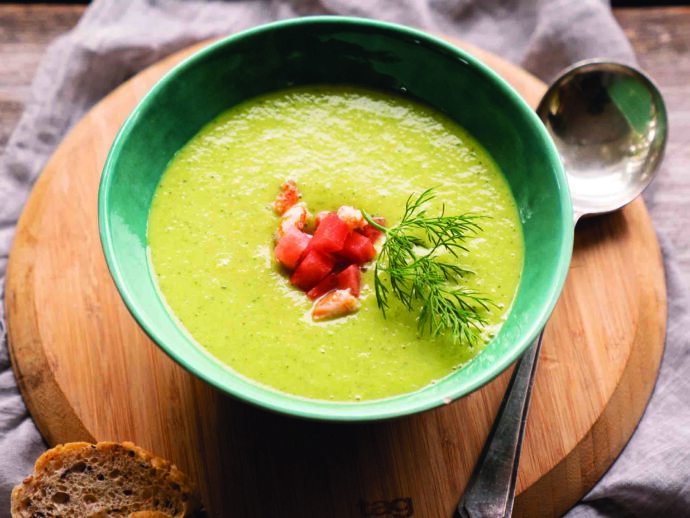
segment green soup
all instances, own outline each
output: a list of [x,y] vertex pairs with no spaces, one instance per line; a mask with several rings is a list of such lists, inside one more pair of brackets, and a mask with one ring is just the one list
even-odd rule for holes
[[459,258],[461,265],[474,272],[466,283],[496,303],[486,314],[485,343],[497,332],[511,305],[522,269],[523,243],[517,209],[508,186],[492,159],[464,130],[434,110],[400,97],[353,88],[324,86],[287,90],[254,99],[225,112],[206,126],[173,158],[159,185],[152,204],[148,230],[151,258],[163,296],[178,319],[198,343],[241,375],[281,391],[314,399],[353,401],[383,398],[420,389],[460,368],[481,350],[483,344],[455,343],[448,338],[433,339],[417,330],[416,314],[394,304],[384,318],[376,303],[371,269],[363,274],[360,311],[344,318],[315,323],[310,316],[312,303],[303,293],[292,287],[273,256],[273,237],[278,221],[271,205],[286,178],[295,179],[312,213],[350,205],[384,217],[390,226],[400,220],[408,197],[433,187],[437,198],[427,211],[435,215],[444,203],[447,214],[472,212],[486,216],[481,223],[483,231],[468,242],[469,252]]

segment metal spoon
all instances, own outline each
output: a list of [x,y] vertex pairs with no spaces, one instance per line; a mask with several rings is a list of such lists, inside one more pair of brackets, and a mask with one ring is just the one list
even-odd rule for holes
[[[661,160],[667,138],[667,116],[662,96],[650,79],[638,70],[622,64],[593,60],[579,63],[563,72],[545,94],[536,110],[558,148],[566,171],[574,209],[574,225],[582,217],[614,211],[634,200],[651,182]],[[520,455],[536,366],[544,331],[517,362],[505,395],[483,450],[456,509],[455,517],[470,518],[510,517],[512,513]]]

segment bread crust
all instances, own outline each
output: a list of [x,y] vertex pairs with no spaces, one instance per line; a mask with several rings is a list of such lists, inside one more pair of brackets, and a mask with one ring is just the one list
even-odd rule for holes
[[11,501],[12,518],[49,517],[65,516],[99,518],[111,517],[148,518],[181,518],[204,515],[198,490],[191,480],[174,465],[129,442],[100,442],[96,444],[77,442],[57,446],[41,455],[35,463],[34,472],[13,489]]

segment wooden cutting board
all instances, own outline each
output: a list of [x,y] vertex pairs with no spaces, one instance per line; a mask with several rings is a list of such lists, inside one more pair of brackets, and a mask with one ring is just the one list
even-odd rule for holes
[[[170,360],[140,330],[121,301],[106,268],[100,246],[97,222],[97,189],[103,163],[117,129],[138,100],[163,73],[194,49],[188,49],[142,72],[108,96],[85,116],[60,145],[36,184],[19,223],[8,269],[5,299],[12,361],[23,396],[42,434],[50,445],[77,440],[130,440],[175,463],[199,484],[211,517],[332,517],[389,516],[450,517],[478,456],[504,392],[510,372],[458,402],[420,415],[372,424],[336,424],[296,420],[247,406],[199,381]],[[581,221],[576,232],[574,255],[566,287],[546,331],[517,486],[515,516],[558,516],[574,504],[601,476],[617,456],[637,425],[653,388],[663,349],[666,318],[666,299],[663,266],[654,230],[643,202],[639,200],[615,214]],[[534,107],[545,86],[524,71],[484,51],[461,44],[505,77]]]

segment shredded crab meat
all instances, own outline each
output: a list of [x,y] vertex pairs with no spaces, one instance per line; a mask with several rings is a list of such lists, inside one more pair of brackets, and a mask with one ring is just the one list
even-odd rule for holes
[[337,215],[340,219],[346,223],[351,230],[363,228],[367,223],[360,210],[350,206],[342,206],[337,210]]
[[278,239],[284,236],[290,228],[296,228],[299,230],[303,230],[310,216],[306,203],[302,202],[299,202],[288,209],[282,216],[280,220],[276,234]]
[[278,215],[284,215],[288,210],[299,202],[301,195],[294,180],[287,180],[281,185],[281,189],[273,203],[274,212]]
[[351,293],[349,289],[337,289],[326,294],[315,302],[312,312],[312,318],[316,321],[326,320],[341,317],[356,312],[360,307],[360,301]]

